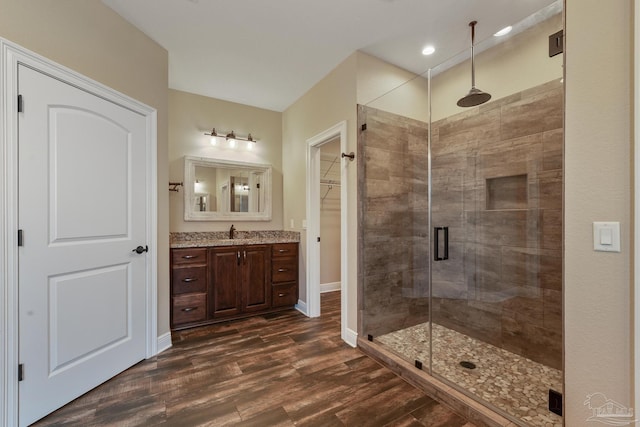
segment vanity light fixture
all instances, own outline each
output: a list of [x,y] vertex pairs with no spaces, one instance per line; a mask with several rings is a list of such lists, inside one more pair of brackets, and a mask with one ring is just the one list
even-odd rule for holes
[[247,141],[247,150],[252,150],[254,145],[257,141],[252,136],[250,132],[246,138],[236,136],[233,130],[225,134],[216,132],[216,128],[212,128],[212,131],[209,133],[203,133],[206,135],[211,137],[211,145],[217,145],[217,138],[224,138],[228,143],[230,148],[235,148],[237,141]]

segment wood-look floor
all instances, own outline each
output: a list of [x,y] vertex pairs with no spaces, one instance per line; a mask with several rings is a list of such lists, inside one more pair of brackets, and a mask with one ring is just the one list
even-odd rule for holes
[[340,293],[334,292],[322,295],[322,314],[321,318],[309,319],[294,310],[232,322],[177,332],[173,334],[173,347],[154,358],[141,362],[38,422],[34,426],[228,426],[410,426],[469,427],[473,425],[404,381],[393,373],[356,349],[351,348],[340,339]]

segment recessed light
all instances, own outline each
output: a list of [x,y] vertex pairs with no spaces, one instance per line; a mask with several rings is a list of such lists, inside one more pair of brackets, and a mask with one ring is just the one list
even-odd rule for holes
[[432,46],[427,46],[422,50],[422,54],[425,55],[430,55],[434,53],[435,52],[435,48]]
[[497,37],[503,36],[507,34],[512,31],[512,26],[508,26],[504,28],[495,33],[494,36]]

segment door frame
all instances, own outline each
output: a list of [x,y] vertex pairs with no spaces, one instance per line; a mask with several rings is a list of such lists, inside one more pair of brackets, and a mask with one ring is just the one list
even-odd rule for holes
[[[306,273],[307,316],[312,317],[317,317],[321,315],[320,302],[320,245],[316,238],[320,236],[320,147],[324,144],[339,137],[341,154],[347,152],[348,143],[347,138],[347,121],[342,121],[307,140],[307,174],[306,181],[307,187],[306,210],[307,214]],[[341,240],[341,286],[341,338],[349,344],[355,347],[355,342],[347,331],[348,308],[347,302],[349,297],[347,282],[348,275],[347,226],[348,164],[347,158],[341,157],[340,167],[341,187],[340,196],[341,204],[340,208],[341,226],[340,236]]]
[[634,334],[633,339],[633,352],[634,372],[632,377],[634,396],[634,408],[640,408],[640,213],[639,209],[640,205],[640,94],[640,44],[640,0],[634,0],[634,22],[633,35],[635,46],[633,62],[633,69],[634,97],[633,101],[634,109],[634,133],[633,137],[634,157],[633,171],[634,177],[634,193],[632,204],[634,211],[633,215],[634,235],[632,239],[634,276],[633,281],[634,296],[633,315]]
[[147,236],[149,248],[146,265],[145,304],[146,316],[146,358],[152,357],[158,352],[157,329],[157,115],[156,110],[106,86],[4,39],[0,38],[0,163],[2,170],[0,174],[0,188],[2,192],[0,199],[0,286],[0,360],[0,425],[13,426],[18,424],[18,364],[19,360],[18,269],[17,231],[18,225],[18,64],[22,64],[115,104],[144,116],[146,123],[146,135],[147,167],[146,184]]

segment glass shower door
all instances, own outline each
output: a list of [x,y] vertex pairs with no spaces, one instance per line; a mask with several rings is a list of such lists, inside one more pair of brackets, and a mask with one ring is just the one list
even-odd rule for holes
[[428,176],[427,123],[369,106],[358,106],[359,129],[365,129],[359,133],[358,146],[359,157],[358,172],[360,179],[359,198],[361,217],[360,227],[361,243],[359,256],[362,287],[361,331],[372,340],[381,344],[409,362],[427,369],[430,359],[428,343],[429,337],[428,321],[429,311],[429,275]]
[[[562,392],[562,330],[561,319],[562,259],[561,244],[562,196],[563,84],[559,75],[545,82],[534,82],[506,95],[500,92],[510,76],[506,71],[493,69],[496,74],[482,81],[482,89],[495,94],[489,103],[467,108],[458,108],[455,101],[469,90],[464,79],[455,87],[450,83],[454,72],[449,68],[435,73],[430,82],[431,113],[430,134],[431,180],[431,311],[432,373],[463,392],[504,413],[521,423],[532,426],[561,424],[563,419],[548,410],[550,390]],[[492,52],[493,61],[510,61]],[[499,54],[513,54],[507,48]],[[468,61],[461,66],[468,71]]]

